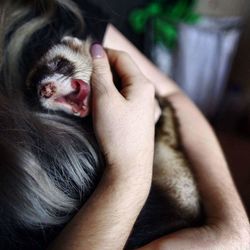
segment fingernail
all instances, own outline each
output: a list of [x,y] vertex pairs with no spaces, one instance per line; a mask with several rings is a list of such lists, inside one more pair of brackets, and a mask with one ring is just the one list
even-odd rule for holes
[[92,45],[90,49],[91,56],[94,58],[102,58],[104,55],[104,50],[102,46],[102,45],[99,44],[99,43],[96,43],[92,44]]

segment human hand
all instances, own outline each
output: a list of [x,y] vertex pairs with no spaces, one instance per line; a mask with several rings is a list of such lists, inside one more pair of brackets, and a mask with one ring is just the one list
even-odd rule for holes
[[[91,52],[93,59],[93,71],[91,84],[92,88],[92,110],[94,127],[97,138],[105,157],[107,168],[112,170],[115,175],[121,176],[126,178],[131,177],[138,182],[142,179],[142,183],[151,180],[153,160],[154,144],[155,96],[154,86],[147,80],[129,56],[125,53],[112,50],[108,50],[107,55],[100,45],[96,44],[91,47]],[[121,91],[119,92],[114,85],[109,63],[113,66],[122,82]]]

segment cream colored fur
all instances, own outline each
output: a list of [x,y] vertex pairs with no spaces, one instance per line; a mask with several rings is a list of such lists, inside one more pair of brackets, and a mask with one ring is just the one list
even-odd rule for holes
[[173,108],[169,102],[161,100],[162,110],[162,114],[158,125],[156,129],[155,154],[154,156],[153,183],[159,187],[166,194],[171,197],[174,203],[182,213],[189,217],[196,217],[200,210],[198,190],[188,161],[182,149],[179,136],[177,119]]

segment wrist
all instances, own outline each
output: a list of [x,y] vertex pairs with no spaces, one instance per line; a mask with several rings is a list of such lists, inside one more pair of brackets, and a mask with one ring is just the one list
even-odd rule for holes
[[130,167],[127,164],[127,170],[123,168],[120,168],[120,166],[108,165],[106,168],[102,178],[102,181],[103,185],[111,187],[117,189],[117,188],[126,190],[131,196],[135,196],[139,199],[139,196],[146,199],[148,195],[151,186],[152,178],[152,171],[148,171],[140,174],[136,171],[134,166]]

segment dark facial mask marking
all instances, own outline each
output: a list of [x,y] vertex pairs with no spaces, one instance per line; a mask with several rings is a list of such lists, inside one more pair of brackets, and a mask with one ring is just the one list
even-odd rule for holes
[[31,85],[36,86],[44,79],[55,74],[59,74],[63,75],[67,77],[71,77],[74,73],[75,72],[75,68],[74,64],[65,58],[61,56],[57,56],[52,59],[52,60],[47,62],[45,61],[41,64],[36,66],[35,70],[30,79],[30,81]]

